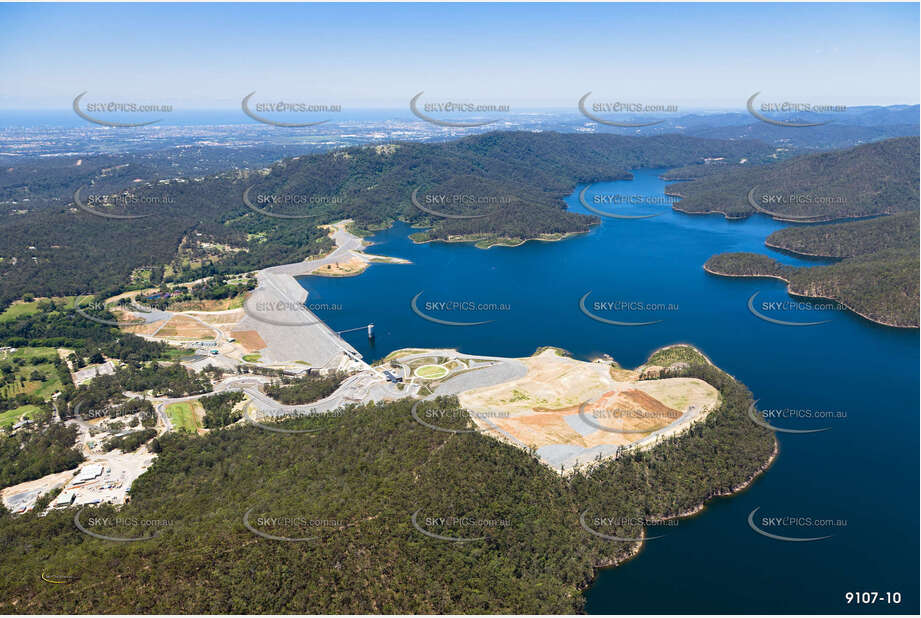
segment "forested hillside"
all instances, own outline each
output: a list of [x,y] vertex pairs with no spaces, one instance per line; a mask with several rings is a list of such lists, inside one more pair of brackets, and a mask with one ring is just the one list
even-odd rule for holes
[[727,253],[711,257],[704,266],[711,273],[729,276],[773,276],[788,281],[788,291],[795,295],[836,300],[866,318],[887,325],[918,328],[919,324],[919,260],[917,248],[889,249],[846,259],[833,265],[806,267],[796,267],[784,265],[765,255],[746,253]]
[[163,178],[190,177],[214,174],[236,167],[253,167],[269,164],[289,154],[293,148],[283,145],[245,146],[223,145],[162,148],[144,150],[146,143],[135,141],[139,151],[114,154],[89,154],[11,157],[0,170],[0,216],[11,210],[35,211],[47,208],[64,206],[71,201],[74,190],[80,185],[93,186],[100,193],[121,191],[136,184],[136,180],[151,181]]
[[824,225],[788,227],[773,233],[766,240],[767,246],[801,254],[826,257],[842,258],[870,254],[886,249],[907,248],[917,248],[919,244],[919,212],[910,212],[867,220]]
[[[677,210],[694,214],[721,213],[730,218],[748,217],[759,210],[772,213],[775,218],[795,220],[799,218],[822,221],[915,211],[919,209],[919,137],[904,137],[859,146],[851,149],[798,157],[774,164],[745,168],[737,166],[722,171],[706,174],[692,181],[669,185],[668,191],[683,198],[674,206]],[[749,202],[749,193],[755,206]]]
[[7,436],[0,433],[0,488],[40,478],[46,475],[75,468],[84,461],[83,455],[74,447],[77,436],[77,427],[54,423],[50,425],[40,421],[32,427],[27,427],[13,435]]
[[[44,296],[86,293],[125,284],[134,269],[176,263],[174,270],[183,270],[191,261],[203,269],[180,274],[177,279],[189,279],[212,273],[232,273],[301,260],[332,247],[327,236],[315,225],[352,217],[359,228],[378,226],[399,218],[431,228],[429,238],[482,234],[514,239],[536,238],[543,235],[586,231],[596,219],[567,212],[561,199],[579,182],[626,178],[631,168],[681,166],[711,157],[765,161],[774,149],[756,141],[724,141],[669,135],[644,138],[608,135],[502,132],[436,144],[402,143],[354,148],[286,159],[260,172],[238,170],[204,178],[132,183],[110,200],[111,183],[77,176],[62,198],[64,206],[17,214],[7,213],[0,218],[0,308],[27,293]],[[452,219],[429,215],[412,205],[411,194],[417,189],[424,194],[466,195],[473,199],[453,201],[435,209],[442,213],[486,215],[476,219]],[[253,207],[276,214],[310,217],[298,219],[270,217],[247,208],[241,196],[250,187]],[[108,215],[145,216],[133,220],[96,216],[77,206],[77,199],[85,208]],[[176,260],[181,246],[187,251],[186,260]],[[65,183],[57,177],[52,182],[63,190]],[[72,194],[85,183],[79,197]]]
[[[673,185],[668,188],[687,196],[675,207],[690,212],[720,211],[729,216],[746,216],[754,212],[746,194],[751,191],[759,209],[769,210],[777,218],[811,217],[815,221],[874,215],[882,215],[871,219],[828,224],[814,223],[777,230],[766,239],[766,246],[804,255],[847,259],[832,265],[808,267],[785,266],[764,255],[733,253],[712,256],[705,266],[711,273],[738,276],[776,276],[788,281],[791,294],[833,299],[871,320],[888,325],[917,327],[919,323],[919,200],[918,187],[919,141],[917,137],[895,139],[841,151],[796,158],[785,162],[744,170],[736,169],[708,174],[695,181]],[[817,203],[817,198],[843,197],[845,201]],[[787,197],[768,203],[762,200],[763,196]],[[791,199],[795,195],[811,199]]]
[[[280,434],[249,425],[214,431],[201,437],[171,434],[160,440],[162,451],[152,468],[134,483],[131,502],[118,512],[122,524],[95,530],[112,536],[137,537],[159,532],[153,539],[132,543],[103,541],[84,535],[73,526],[74,511],[55,511],[45,516],[0,514],[0,581],[4,582],[0,613],[572,613],[582,610],[581,590],[592,580],[595,567],[625,560],[636,548],[636,543],[600,539],[581,528],[580,514],[599,532],[635,538],[643,533],[637,522],[675,516],[745,483],[768,463],[775,446],[773,434],[748,418],[751,396],[747,389],[713,366],[698,362],[679,373],[702,378],[721,390],[721,406],[688,432],[647,452],[629,455],[599,465],[592,473],[561,477],[526,452],[477,433],[450,434],[431,430],[412,420],[412,400],[348,408],[342,416],[288,420],[286,427],[321,429],[309,434]],[[81,520],[115,514],[110,506],[84,509]],[[51,586],[41,580],[42,573],[73,577],[66,585]],[[260,537],[244,525],[244,514],[251,529],[277,536],[316,539],[290,542]],[[437,535],[475,539],[463,543],[429,537],[413,525],[413,514],[420,529]],[[456,428],[471,426],[468,415],[446,415]],[[460,526],[438,520],[450,517],[465,518]],[[143,520],[157,524],[142,529],[129,523]],[[439,400],[443,408],[456,407],[456,399]],[[608,518],[614,524],[594,523],[596,518]]]
[[[848,148],[858,144],[873,142],[905,136],[918,135],[918,106],[906,106],[901,110],[878,110],[879,115],[872,111],[862,114],[863,118],[834,118],[839,114],[830,114],[825,117],[831,120],[828,124],[811,127],[807,130],[773,125],[759,121],[753,122],[744,126],[706,126],[690,133],[697,136],[718,139],[723,139],[743,135],[748,138],[794,148],[800,151],[807,150],[812,151]],[[803,117],[797,118],[795,114],[790,114],[789,119],[802,121]]]

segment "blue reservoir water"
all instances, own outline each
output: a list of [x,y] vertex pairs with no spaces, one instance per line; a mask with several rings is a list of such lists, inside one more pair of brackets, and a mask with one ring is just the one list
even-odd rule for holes
[[[785,225],[759,216],[732,223],[719,216],[691,216],[674,212],[664,201],[662,170],[636,170],[634,180],[595,184],[586,192],[585,201],[611,213],[660,215],[642,220],[605,219],[592,232],[560,242],[530,242],[518,247],[481,250],[466,244],[414,244],[406,237],[414,230],[401,223],[374,236],[368,252],[410,259],[410,265],[375,264],[359,277],[340,279],[313,277],[301,279],[312,305],[330,305],[316,313],[337,331],[375,323],[377,335],[372,343],[361,330],[344,336],[370,361],[402,347],[452,347],[471,353],[526,357],[544,345],[558,346],[585,360],[606,353],[626,367],[640,365],[653,350],[670,343],[690,342],[751,389],[761,409],[828,411],[834,418],[781,417],[770,419],[776,426],[805,429],[832,427],[828,432],[778,435],[781,452],[772,468],[743,493],[713,501],[699,516],[683,520],[663,538],[648,542],[637,558],[615,569],[602,570],[586,595],[589,613],[843,613],[918,612],[919,397],[919,332],[877,326],[828,302],[826,307],[780,305],[791,301],[783,282],[769,279],[726,279],[707,274],[701,266],[712,254],[735,250],[767,253],[787,264],[817,264],[765,248],[764,238]],[[835,528],[821,527],[831,538],[814,542],[781,542],[754,533],[746,520],[757,506],[761,515],[835,519]],[[793,322],[828,321],[817,326],[790,327],[758,319],[748,308],[748,299],[757,291],[754,307],[770,317]],[[883,600],[872,606],[847,604],[847,592],[877,592]],[[580,300],[588,292],[584,304],[590,312],[609,321],[657,323],[644,326],[615,326],[591,319],[580,309]],[[417,294],[416,308],[430,317],[455,322],[491,322],[469,326],[449,326],[422,319],[410,306]],[[802,525],[786,529],[789,536],[811,537],[816,530]],[[587,212],[578,199],[581,186],[565,201],[574,212]],[[886,592],[901,594],[900,605],[886,603]],[[624,196],[629,203],[611,203],[614,196]]]

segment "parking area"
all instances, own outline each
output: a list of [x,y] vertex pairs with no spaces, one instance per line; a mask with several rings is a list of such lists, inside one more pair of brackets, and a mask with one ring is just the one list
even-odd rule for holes
[[144,446],[132,453],[122,453],[118,451],[96,456],[82,465],[77,475],[70,480],[59,495],[48,508],[63,508],[69,506],[91,505],[103,503],[124,504],[132,484],[152,463],[155,458]]

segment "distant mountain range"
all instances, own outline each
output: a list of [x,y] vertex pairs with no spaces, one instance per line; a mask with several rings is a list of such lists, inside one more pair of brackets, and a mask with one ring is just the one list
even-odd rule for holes
[[655,135],[672,133],[717,139],[756,139],[769,144],[794,150],[833,150],[896,137],[917,136],[921,130],[919,119],[921,105],[895,105],[891,106],[865,106],[849,107],[845,111],[825,113],[778,113],[764,114],[775,120],[787,122],[828,122],[820,126],[798,127],[777,126],[755,118],[748,111],[677,114],[620,115],[617,121],[663,121],[653,126],[629,129],[592,123],[593,130],[600,133],[643,135]]

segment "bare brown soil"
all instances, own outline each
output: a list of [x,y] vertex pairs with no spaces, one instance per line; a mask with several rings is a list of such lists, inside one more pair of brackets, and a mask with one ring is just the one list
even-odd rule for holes
[[238,344],[245,348],[247,352],[255,352],[264,349],[267,345],[265,342],[255,330],[251,330],[247,331],[234,331],[230,334],[236,339]]
[[189,317],[181,315],[174,315],[167,323],[157,334],[158,337],[178,337],[194,339],[214,339],[214,330]]

